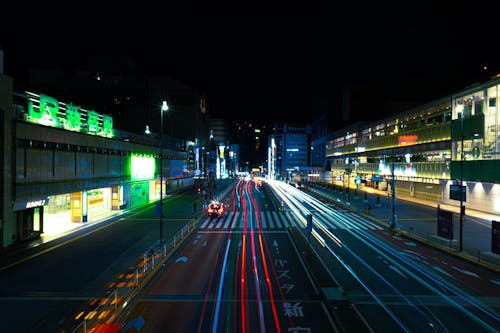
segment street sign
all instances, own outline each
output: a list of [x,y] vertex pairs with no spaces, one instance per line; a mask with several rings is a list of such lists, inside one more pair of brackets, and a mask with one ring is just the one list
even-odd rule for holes
[[438,224],[438,228],[437,232],[438,236],[443,237],[449,239],[453,239],[453,215],[451,211],[449,211],[443,210],[438,208],[438,213],[437,217],[438,221],[437,226]]
[[[450,185],[450,199],[460,201],[460,185]],[[466,202],[466,186],[462,186],[462,201],[465,202]]]
[[306,217],[307,222],[307,226],[306,229],[308,233],[311,233],[312,231],[312,214],[308,214]]

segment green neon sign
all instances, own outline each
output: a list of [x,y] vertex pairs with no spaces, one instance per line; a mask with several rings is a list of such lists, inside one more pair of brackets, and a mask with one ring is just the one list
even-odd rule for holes
[[54,98],[41,94],[39,98],[39,104],[38,108],[33,108],[33,102],[29,101],[28,106],[28,113],[30,117],[36,120],[40,123],[48,124],[53,123],[58,123],[57,115],[59,110],[59,106],[58,101]]
[[81,115],[79,111],[79,106],[76,106],[71,104],[67,104],[65,128],[67,129],[74,130],[80,130],[81,128]]
[[52,97],[42,94],[38,95],[30,92],[26,92],[28,99],[28,114],[27,121],[30,122],[52,127],[64,128],[64,129],[92,134],[107,137],[113,137],[113,120],[112,116],[100,114],[92,110],[85,110],[78,106],[71,104],[65,104]]
[[103,123],[102,132],[103,132],[105,136],[111,136],[112,134],[113,123],[113,119],[111,116],[103,114]]
[[98,122],[99,118],[99,114],[94,111],[88,111],[87,114],[88,118],[87,123],[87,128],[89,132],[93,133],[97,133],[99,130],[99,124]]

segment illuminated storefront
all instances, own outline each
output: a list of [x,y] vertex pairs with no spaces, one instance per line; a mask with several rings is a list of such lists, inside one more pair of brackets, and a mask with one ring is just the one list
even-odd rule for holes
[[389,190],[393,173],[398,191],[416,197],[433,198],[440,201],[442,197],[441,183],[450,178],[451,151],[450,147],[451,131],[451,97],[445,97],[397,115],[370,123],[358,123],[336,132],[326,144],[326,154],[330,164],[334,182],[338,182],[340,186],[350,187],[369,186],[382,190]]
[[444,197],[446,202],[453,203],[457,200],[449,200],[449,185],[455,185],[462,179],[466,188],[466,207],[474,207],[480,210],[495,213],[500,213],[500,177],[498,173],[500,166],[500,131],[499,100],[500,80],[498,76],[490,81],[453,95],[452,148],[451,180],[446,184]]

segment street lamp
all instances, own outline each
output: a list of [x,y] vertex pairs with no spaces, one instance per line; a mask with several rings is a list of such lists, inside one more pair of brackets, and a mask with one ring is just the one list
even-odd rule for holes
[[460,171],[460,217],[459,240],[459,252],[462,252],[463,248],[463,222],[465,210],[464,204],[463,189],[464,167],[464,139],[463,116],[465,115],[461,112],[457,114],[460,116],[461,124],[461,148]]
[[392,184],[391,189],[392,195],[391,200],[392,198],[392,229],[397,228],[397,218],[395,210],[396,198],[396,191],[395,172],[395,157],[393,153],[392,162],[392,172],[391,170],[392,176]]
[[163,242],[163,187],[163,135],[162,137],[163,129],[163,112],[165,112],[169,109],[166,101],[162,101],[161,112],[161,117],[160,140],[160,216],[159,220],[160,226],[160,244],[164,243]]

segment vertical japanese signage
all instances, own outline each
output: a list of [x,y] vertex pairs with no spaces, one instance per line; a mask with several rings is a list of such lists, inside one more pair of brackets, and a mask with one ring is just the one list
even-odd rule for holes
[[52,127],[63,128],[67,130],[75,131],[107,137],[113,137],[113,118],[108,115],[100,114],[92,110],[86,110],[77,105],[63,103],[52,97],[42,94],[38,95],[30,92],[26,92],[28,103],[28,109],[26,121]]
[[443,237],[449,239],[453,239],[453,216],[452,212],[440,209],[438,209],[437,220],[438,229],[437,232],[438,236]]

